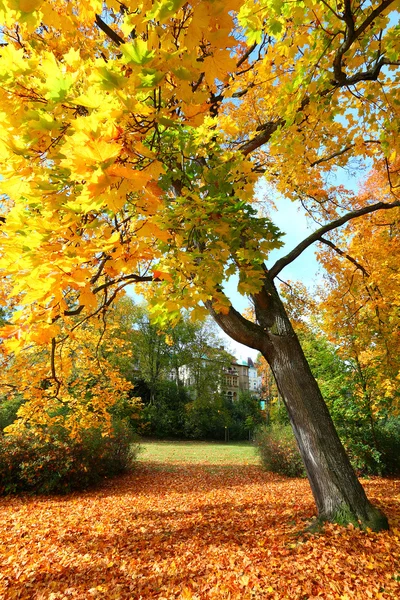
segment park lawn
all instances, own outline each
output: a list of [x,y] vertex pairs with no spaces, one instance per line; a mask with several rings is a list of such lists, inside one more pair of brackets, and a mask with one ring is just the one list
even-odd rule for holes
[[230,443],[179,441],[141,441],[141,450],[138,457],[140,462],[154,462],[166,465],[173,463],[187,463],[198,464],[207,463],[220,465],[225,464],[241,465],[250,464],[259,464],[259,458],[256,449],[252,444],[244,442],[228,442]]
[[[316,511],[307,480],[286,478],[264,472],[257,464],[245,464],[252,448],[233,444],[226,446],[226,461],[210,462],[212,455],[221,459],[223,444],[146,443],[136,470],[130,474],[107,481],[95,490],[55,497],[0,497],[0,598],[6,600],[67,600],[71,599],[136,600],[282,600],[369,600],[398,600],[400,596],[400,480],[376,478],[363,482],[372,501],[384,509],[392,527],[390,532],[375,533],[329,525],[318,535],[301,533]],[[233,464],[232,451],[238,452]],[[189,461],[189,451],[195,453]]]

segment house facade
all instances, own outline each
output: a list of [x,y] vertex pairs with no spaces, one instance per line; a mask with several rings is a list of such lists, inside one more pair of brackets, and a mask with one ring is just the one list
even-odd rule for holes
[[249,370],[248,365],[237,361],[233,360],[230,366],[223,370],[222,385],[222,389],[230,400],[234,401],[238,399],[239,393],[241,391],[249,391]]
[[[240,392],[248,392],[257,397],[261,396],[261,386],[262,380],[259,375],[252,359],[242,360],[238,360],[232,356],[232,363],[228,366],[221,366],[220,376],[216,378],[215,385],[215,391],[221,391],[225,393],[228,399],[234,402],[238,399]],[[179,380],[184,387],[193,389],[196,385],[196,368],[191,365],[184,365],[178,368],[179,374]],[[176,380],[176,372],[170,372],[170,380]],[[209,362],[209,359],[204,359],[204,363]]]

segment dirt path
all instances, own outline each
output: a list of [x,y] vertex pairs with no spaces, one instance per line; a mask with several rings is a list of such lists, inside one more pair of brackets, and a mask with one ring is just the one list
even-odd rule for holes
[[369,495],[384,507],[391,520],[392,532],[376,534],[330,526],[320,537],[296,537],[315,510],[306,480],[290,480],[262,472],[257,466],[225,466],[151,463],[142,465],[135,473],[107,482],[99,490],[55,498],[4,498],[0,500],[0,599],[48,600],[101,598],[106,599],[216,599],[220,600],[275,599],[349,598],[398,599],[400,595],[400,481],[373,480],[366,485]]

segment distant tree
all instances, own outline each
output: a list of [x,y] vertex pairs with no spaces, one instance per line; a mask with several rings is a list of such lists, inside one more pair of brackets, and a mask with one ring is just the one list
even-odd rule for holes
[[[375,214],[366,219],[351,222],[340,235],[336,234],[320,252],[320,258],[326,270],[324,285],[320,292],[321,298],[319,309],[322,315],[321,324],[325,333],[337,347],[339,355],[353,365],[353,376],[360,405],[374,417],[382,417],[400,409],[400,395],[398,383],[400,368],[400,338],[399,334],[400,318],[399,304],[400,290],[400,209],[395,209],[388,215]],[[385,197],[385,173],[376,171],[366,182],[360,195],[360,202]]]

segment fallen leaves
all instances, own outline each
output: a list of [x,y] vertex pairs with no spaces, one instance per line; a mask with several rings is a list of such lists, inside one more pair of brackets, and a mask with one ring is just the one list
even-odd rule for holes
[[0,599],[58,600],[77,598],[187,600],[217,599],[222,600],[272,599],[396,599],[400,596],[400,481],[375,479],[365,483],[369,497],[383,507],[391,522],[392,532],[375,533],[329,525],[318,536],[298,535],[313,515],[313,500],[306,480],[286,479],[266,473],[252,465],[168,464],[140,464],[136,473],[107,482],[99,490],[62,497],[33,498],[24,497],[2,499],[0,503],[2,519],[0,546]]

